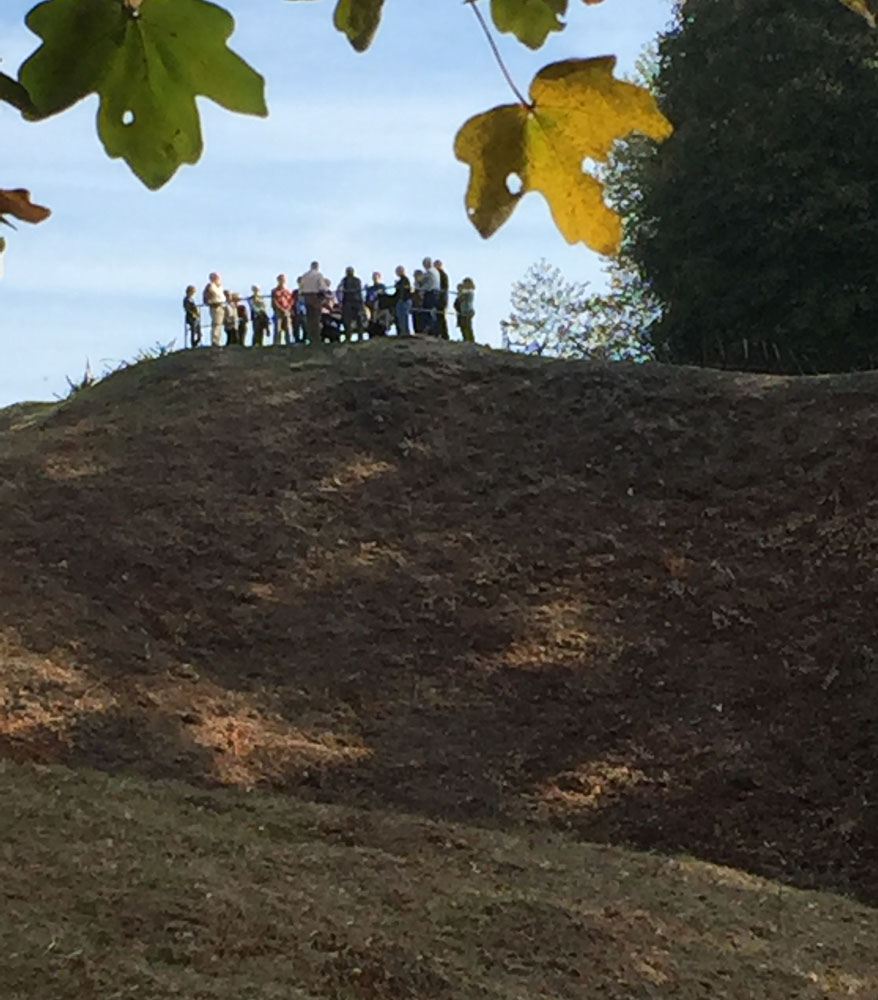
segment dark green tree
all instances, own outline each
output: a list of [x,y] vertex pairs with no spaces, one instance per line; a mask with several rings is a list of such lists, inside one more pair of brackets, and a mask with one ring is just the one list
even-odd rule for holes
[[627,224],[623,248],[661,305],[661,317],[651,325],[650,338],[658,357],[672,362],[789,373],[863,369],[878,365],[878,48],[875,32],[835,0],[681,0],[671,29],[659,40],[654,89],[676,132],[663,145],[642,144],[620,164],[627,172],[620,207]]

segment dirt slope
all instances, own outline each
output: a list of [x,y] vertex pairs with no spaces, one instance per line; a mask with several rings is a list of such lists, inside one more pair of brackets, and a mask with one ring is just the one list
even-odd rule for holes
[[663,368],[540,362],[458,345],[389,342],[329,353],[207,351],[175,356],[125,371],[56,409],[18,408],[0,423],[0,753],[15,760],[80,765],[193,782],[264,786],[350,806],[381,806],[485,824],[554,823],[590,840],[683,852],[805,886],[832,887],[878,902],[876,544],[878,540],[878,376],[793,380]]

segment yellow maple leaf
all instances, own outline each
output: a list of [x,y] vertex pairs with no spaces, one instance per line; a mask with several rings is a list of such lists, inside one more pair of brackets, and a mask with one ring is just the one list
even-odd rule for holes
[[876,17],[867,0],[842,0],[843,3],[866,19],[866,20],[872,28],[876,28]]
[[[603,202],[601,182],[583,169],[584,160],[605,161],[614,141],[635,130],[658,140],[668,137],[672,127],[645,88],[613,78],[614,57],[562,61],[543,68],[530,84],[530,104],[503,105],[468,120],[456,135],[455,156],[471,168],[466,204],[469,217],[483,238],[492,235],[508,218],[522,196],[529,191],[540,191],[548,202],[556,225],[569,243],[582,242],[601,253],[610,254],[617,250],[621,234],[620,218]],[[519,190],[510,190],[509,180],[517,177]]]

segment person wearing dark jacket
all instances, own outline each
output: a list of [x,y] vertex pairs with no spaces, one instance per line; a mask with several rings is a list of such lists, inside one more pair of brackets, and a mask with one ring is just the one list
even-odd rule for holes
[[369,315],[369,338],[385,336],[392,322],[391,310],[392,300],[388,295],[386,286],[382,279],[381,272],[372,272],[372,280],[365,290],[365,300]]
[[437,307],[435,331],[437,336],[448,341],[449,335],[446,314],[449,303],[449,294],[450,284],[449,277],[443,267],[442,261],[437,259],[434,263],[434,267],[439,276],[439,294]]
[[245,304],[237,293],[233,293],[232,298],[236,313],[237,318],[236,339],[236,343],[241,346],[245,346],[249,322],[249,317],[248,310]]
[[[423,332],[434,336],[438,336],[437,313],[441,292],[440,277],[431,258],[427,257],[423,261],[423,271],[415,271],[416,283],[416,288],[420,287],[422,298],[420,310],[422,326],[420,331],[418,331],[418,323],[414,324],[417,332]],[[420,281],[417,280],[420,273]]]
[[364,309],[363,290],[361,281],[355,274],[354,268],[350,266],[346,268],[345,275],[339,286],[338,295],[341,301],[342,321],[347,342],[352,342],[355,332],[358,341],[362,341],[364,329]]
[[410,319],[412,307],[412,284],[405,272],[405,268],[400,264],[396,269],[397,279],[395,283],[394,298],[394,314],[397,336],[410,336]]
[[232,292],[228,290],[224,290],[225,303],[224,307],[223,326],[226,338],[226,346],[233,345],[238,343],[238,321],[237,308],[232,296]]
[[197,290],[195,286],[190,285],[186,289],[185,297],[183,302],[186,330],[189,342],[189,346],[196,347],[200,345],[201,339],[201,332],[200,313],[199,308],[195,300],[195,295]]

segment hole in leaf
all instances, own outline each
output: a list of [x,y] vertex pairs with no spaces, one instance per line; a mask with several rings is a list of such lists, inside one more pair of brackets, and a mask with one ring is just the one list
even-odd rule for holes
[[520,176],[515,173],[511,173],[506,177],[505,184],[508,191],[513,196],[521,194],[523,189],[523,182]]
[[121,120],[123,125],[128,126],[132,125],[134,122],[136,117],[134,111],[129,109],[123,112]]
[[581,167],[582,171],[592,176],[596,176],[600,177],[600,174],[603,164],[596,160],[590,157],[586,157],[582,160]]

